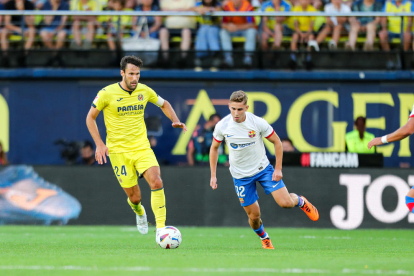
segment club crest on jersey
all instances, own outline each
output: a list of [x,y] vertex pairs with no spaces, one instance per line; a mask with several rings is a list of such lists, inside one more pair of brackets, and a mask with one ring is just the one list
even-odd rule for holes
[[138,100],[141,101],[144,99],[144,96],[141,94],[138,95]]
[[244,199],[243,198],[239,198],[240,202],[243,203],[244,203]]
[[254,130],[253,130],[249,132],[249,137],[252,138],[256,136],[256,134]]

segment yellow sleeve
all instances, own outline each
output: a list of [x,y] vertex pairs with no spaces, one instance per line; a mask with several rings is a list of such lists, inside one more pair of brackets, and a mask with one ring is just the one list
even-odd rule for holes
[[158,96],[154,90],[147,86],[147,89],[149,97],[148,101],[154,104],[156,104],[158,100]]
[[92,104],[92,106],[96,108],[100,111],[102,111],[108,104],[108,102],[106,94],[104,90],[100,90],[102,91],[99,91]]

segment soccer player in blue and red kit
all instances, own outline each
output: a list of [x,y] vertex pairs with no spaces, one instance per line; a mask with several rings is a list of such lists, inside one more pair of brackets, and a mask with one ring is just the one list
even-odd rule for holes
[[[371,149],[373,146],[377,146],[389,143],[390,142],[394,142],[399,141],[413,134],[414,132],[414,106],[413,104],[413,108],[408,120],[406,124],[398,129],[392,133],[381,137],[377,137],[371,140],[368,144],[368,148]],[[414,213],[414,186],[408,193],[406,197],[406,204],[409,210]]]
[[[217,189],[217,181],[216,174],[218,155],[218,149],[221,143],[224,139],[229,150],[230,171],[234,181],[235,189],[242,207],[244,208],[249,218],[249,223],[252,228],[261,239],[263,249],[274,249],[268,234],[265,230],[260,215],[260,210],[256,188],[256,182],[260,183],[266,194],[271,194],[279,206],[286,208],[300,207],[308,216],[311,220],[316,221],[320,218],[317,210],[305,197],[292,193],[289,194],[282,179],[282,161],[283,153],[282,144],[278,136],[270,125],[263,119],[248,112],[247,95],[242,91],[236,91],[231,95],[229,104],[230,114],[217,123],[213,135],[214,139],[210,149],[210,158],[211,176],[210,185],[213,189]],[[276,161],[275,168],[272,167],[266,155],[263,139],[264,137],[274,144],[275,149]]]

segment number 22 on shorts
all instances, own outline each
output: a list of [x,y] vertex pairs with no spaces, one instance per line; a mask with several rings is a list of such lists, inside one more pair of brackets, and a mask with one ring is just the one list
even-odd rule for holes
[[237,192],[238,197],[245,197],[245,187],[243,186],[235,186],[236,194]]
[[[126,171],[125,166],[124,164],[121,168],[121,175],[123,175],[127,176],[127,172]],[[114,169],[116,176],[120,177],[118,176],[120,176],[119,174],[119,170],[118,166],[115,166]]]

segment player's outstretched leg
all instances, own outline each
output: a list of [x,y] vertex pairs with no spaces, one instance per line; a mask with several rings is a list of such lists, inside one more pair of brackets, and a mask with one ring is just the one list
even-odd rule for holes
[[316,221],[319,219],[319,215],[318,211],[305,197],[292,193],[289,194],[286,188],[287,187],[283,187],[277,190],[276,190],[271,193],[278,205],[283,208],[289,208],[298,207],[302,209],[307,215],[311,220]]
[[132,203],[130,199],[129,198],[127,199],[128,203],[136,214],[136,218],[137,226],[138,231],[142,234],[147,234],[148,232],[148,225],[146,212],[144,207],[140,202],[137,204]]
[[136,214],[136,218],[138,231],[142,234],[147,234],[148,232],[148,226],[147,217],[144,206],[142,206],[141,201],[141,192],[138,185],[136,185],[130,188],[123,188],[126,193],[128,197],[127,201],[128,203]]
[[410,190],[406,197],[406,204],[409,210],[414,213],[414,188]]
[[269,236],[265,230],[262,221],[260,217],[260,208],[257,201],[249,206],[245,206],[244,208],[249,218],[249,223],[253,230],[260,238],[262,243],[262,247],[265,249],[274,249],[274,248],[271,241]]

